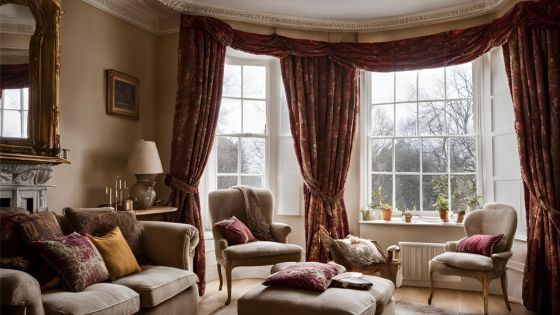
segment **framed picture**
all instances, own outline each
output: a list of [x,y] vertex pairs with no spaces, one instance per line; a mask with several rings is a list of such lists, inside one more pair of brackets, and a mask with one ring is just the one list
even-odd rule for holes
[[138,120],[139,116],[138,97],[139,80],[131,76],[109,68],[106,72],[106,87],[107,99],[106,110],[107,114],[117,115],[131,119]]

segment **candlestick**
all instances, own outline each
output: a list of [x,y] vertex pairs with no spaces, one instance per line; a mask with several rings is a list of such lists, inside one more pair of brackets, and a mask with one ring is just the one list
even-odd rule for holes
[[109,205],[112,206],[112,188],[109,188]]

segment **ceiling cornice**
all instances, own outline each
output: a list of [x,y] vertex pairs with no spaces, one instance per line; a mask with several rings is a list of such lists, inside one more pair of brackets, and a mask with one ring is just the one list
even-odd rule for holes
[[162,3],[175,10],[186,13],[209,16],[231,20],[255,23],[281,27],[327,31],[379,31],[420,26],[474,17],[490,13],[499,9],[508,0],[478,0],[467,4],[441,9],[412,14],[358,21],[314,19],[286,16],[213,6],[204,5],[196,3],[192,0],[158,0]]
[[132,24],[142,29],[154,34],[159,35],[159,22],[157,17],[144,10],[140,10],[133,2],[118,0],[81,0],[97,8]]

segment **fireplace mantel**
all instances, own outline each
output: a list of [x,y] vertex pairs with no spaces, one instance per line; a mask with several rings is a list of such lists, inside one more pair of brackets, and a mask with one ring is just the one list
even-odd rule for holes
[[14,208],[16,207],[23,208],[31,212],[43,211],[47,209],[47,189],[54,187],[47,182],[52,178],[53,172],[53,164],[0,164],[0,208]]

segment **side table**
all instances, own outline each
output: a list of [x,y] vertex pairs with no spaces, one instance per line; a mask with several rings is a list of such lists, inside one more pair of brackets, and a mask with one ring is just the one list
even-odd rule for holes
[[142,221],[164,221],[165,217],[165,214],[170,213],[177,211],[177,207],[158,206],[154,206],[149,209],[141,210],[134,210],[137,220]]

